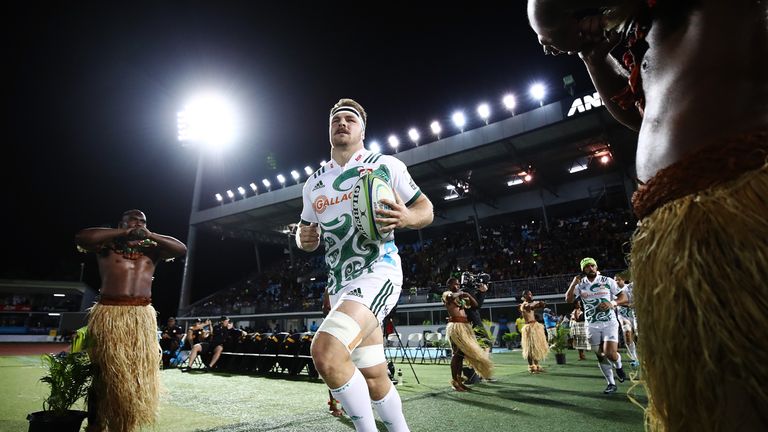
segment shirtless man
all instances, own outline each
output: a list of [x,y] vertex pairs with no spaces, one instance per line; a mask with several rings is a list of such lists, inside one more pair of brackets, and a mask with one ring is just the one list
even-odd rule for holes
[[522,330],[521,337],[523,357],[528,361],[528,368],[530,373],[541,373],[542,369],[539,362],[545,359],[549,351],[545,330],[542,324],[537,322],[535,318],[535,310],[544,308],[547,304],[542,301],[534,301],[531,290],[524,290],[521,297],[523,302],[519,307],[520,313],[526,323]]
[[451,342],[453,355],[451,361],[452,387],[457,391],[463,392],[471,389],[462,383],[462,367],[465,357],[479,375],[486,379],[491,378],[493,366],[486,351],[482,349],[477,342],[473,328],[465,310],[479,307],[477,300],[470,294],[459,290],[459,280],[451,277],[446,284],[449,290],[443,293],[442,300],[449,314],[446,335]]
[[88,353],[97,370],[89,399],[89,430],[131,431],[154,422],[159,398],[159,369],[161,353],[157,338],[156,313],[151,304],[151,288],[154,271],[159,260],[183,256],[186,252],[186,246],[175,238],[150,232],[146,225],[146,216],[140,210],[128,210],[123,215],[118,228],[90,228],[80,231],[76,237],[77,246],[86,251],[96,252],[101,278],[100,297],[89,313],[88,327],[90,344]]
[[[753,329],[767,327],[768,294],[760,269],[768,268],[768,202],[764,198],[768,193],[768,73],[768,2],[755,0],[683,0],[528,0],[528,16],[546,53],[579,53],[608,109],[619,121],[639,132],[636,166],[640,186],[632,202],[640,222],[633,238],[632,261],[636,315],[639,321],[652,324],[643,330],[648,341],[640,356],[650,400],[647,412],[651,428],[677,430],[759,430],[768,428],[768,396],[763,383],[768,382],[768,353],[754,349]],[[626,29],[630,50],[624,57],[625,68],[609,54],[620,39],[617,29]],[[662,288],[666,301],[659,301],[657,293]]]

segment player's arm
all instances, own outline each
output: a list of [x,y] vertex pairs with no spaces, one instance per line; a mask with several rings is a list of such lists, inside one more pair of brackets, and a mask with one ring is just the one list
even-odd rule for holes
[[150,233],[146,238],[155,242],[160,253],[160,259],[176,258],[185,255],[187,251],[186,245],[174,237],[154,233]]
[[405,205],[396,190],[394,190],[395,202],[388,199],[383,199],[380,201],[390,207],[390,210],[380,209],[377,210],[376,222],[382,225],[381,232],[386,233],[392,231],[397,228],[403,228],[420,229],[430,224],[433,220],[434,216],[432,203],[425,195],[420,193],[418,197],[408,206]]
[[117,238],[126,236],[130,233],[131,229],[113,228],[88,228],[82,230],[76,234],[75,239],[77,245],[86,250],[91,251],[98,249],[102,245],[111,241]]
[[317,223],[306,223],[302,220],[297,226],[296,241],[297,246],[302,250],[308,252],[313,252],[319,247],[320,241],[320,229]]
[[622,290],[617,294],[616,298],[612,304],[614,304],[614,308],[616,306],[627,306],[629,303],[629,298],[626,293]]
[[467,300],[468,300],[472,308],[478,308],[479,304],[475,298],[470,294],[465,292],[463,292],[458,296]]
[[575,276],[565,294],[565,299],[567,303],[572,303],[575,299],[575,289],[581,280],[581,275],[576,275],[578,276]]
[[300,249],[307,252],[313,252],[319,247],[321,230],[318,224],[319,221],[313,207],[310,195],[311,191],[310,186],[311,182],[307,181],[303,187],[302,194],[303,206],[300,221],[297,225],[295,236],[296,245]]

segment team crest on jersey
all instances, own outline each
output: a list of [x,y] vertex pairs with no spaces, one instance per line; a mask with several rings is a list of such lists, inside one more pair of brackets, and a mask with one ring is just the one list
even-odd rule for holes
[[360,176],[361,177],[369,173],[373,172],[373,169],[371,168],[358,167],[358,169],[357,169]]
[[321,179],[314,187],[312,190],[313,191],[326,187],[325,186]]

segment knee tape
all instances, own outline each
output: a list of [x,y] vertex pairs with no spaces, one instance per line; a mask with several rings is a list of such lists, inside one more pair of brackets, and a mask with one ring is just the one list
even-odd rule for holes
[[353,318],[342,312],[335,310],[330,312],[328,316],[323,321],[317,331],[320,332],[325,332],[335,337],[351,352],[359,345],[362,340],[360,334],[362,330],[359,324]]
[[386,359],[384,353],[383,344],[371,345],[356,348],[351,353],[351,359],[355,366],[359,369],[371,367],[386,362]]

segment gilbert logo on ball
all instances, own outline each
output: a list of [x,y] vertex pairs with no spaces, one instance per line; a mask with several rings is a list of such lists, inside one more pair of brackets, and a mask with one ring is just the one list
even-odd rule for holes
[[390,207],[380,202],[381,199],[388,199],[395,201],[394,194],[389,184],[383,179],[374,173],[369,172],[361,176],[353,188],[352,207],[352,211],[353,221],[357,229],[367,238],[373,240],[384,240],[392,235],[389,233],[384,234],[380,232],[381,226],[375,222],[376,212],[377,209],[388,209]]

